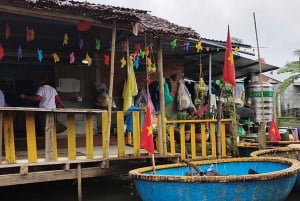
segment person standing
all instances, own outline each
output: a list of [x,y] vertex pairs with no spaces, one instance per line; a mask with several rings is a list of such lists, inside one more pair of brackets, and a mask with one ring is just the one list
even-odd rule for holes
[[[21,94],[18,96],[22,99],[28,100],[30,101],[39,102],[39,108],[51,109],[55,109],[58,105],[59,108],[64,108],[64,103],[58,94],[55,88],[51,86],[48,82],[48,78],[47,76],[43,76],[40,80],[40,84],[38,89],[35,95],[31,96],[26,96],[25,94]],[[37,125],[37,129],[38,135],[42,135],[45,131],[46,121],[46,113],[42,112],[38,113]]]

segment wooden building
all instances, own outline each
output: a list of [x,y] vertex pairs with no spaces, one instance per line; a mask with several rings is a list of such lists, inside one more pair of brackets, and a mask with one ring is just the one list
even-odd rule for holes
[[[139,89],[145,87],[148,75],[159,82],[161,97],[164,95],[163,82],[174,74],[178,74],[179,78],[190,77],[197,80],[200,72],[199,63],[203,63],[203,74],[206,80],[220,78],[222,74],[225,42],[202,38],[197,32],[190,28],[180,26],[163,19],[150,15],[148,11],[66,0],[1,0],[0,5],[0,24],[2,28],[0,32],[0,52],[3,53],[0,59],[0,87],[6,95],[6,100],[10,107],[0,108],[1,114],[0,144],[5,157],[0,156],[0,186],[68,179],[93,177],[125,171],[137,165],[137,161],[144,161],[150,157],[139,148],[141,124],[141,111],[133,111],[133,133],[132,146],[126,147],[124,131],[124,113],[122,93],[125,81],[128,76],[128,65],[123,66],[124,62],[134,62],[136,82]],[[186,121],[165,120],[166,113],[174,111],[174,104],[166,109],[162,97],[160,98],[160,109],[157,113],[160,130],[157,140],[157,158],[172,159],[185,158],[186,147],[183,133],[179,151],[175,146],[174,130],[170,129],[170,139],[167,143],[164,126],[175,123],[184,124]],[[65,109],[50,110],[38,108],[34,104],[18,100],[18,94],[23,93],[34,94],[37,87],[37,79],[46,74],[51,79],[65,103]],[[204,131],[199,152],[193,136],[189,150],[192,158],[226,156],[226,142],[225,125],[231,119],[222,119],[221,135],[217,139],[223,143],[219,151],[216,145],[217,138],[215,130],[216,119],[196,120],[202,124],[211,124],[211,140],[208,146]],[[258,73],[258,62],[244,57],[239,54],[235,57],[238,78],[251,73]],[[47,129],[44,136],[36,136],[35,123],[35,115],[38,111],[48,113]],[[107,86],[109,106],[104,109],[97,108],[95,104],[99,86]],[[64,134],[57,134],[56,118],[67,128]],[[263,71],[274,70],[275,66],[263,64]],[[233,44],[233,47],[251,48],[251,46],[242,44]],[[150,67],[156,68],[155,72],[149,73]],[[113,99],[117,108],[112,108]],[[170,91],[175,95],[176,87]],[[194,121],[188,122],[194,126]]]

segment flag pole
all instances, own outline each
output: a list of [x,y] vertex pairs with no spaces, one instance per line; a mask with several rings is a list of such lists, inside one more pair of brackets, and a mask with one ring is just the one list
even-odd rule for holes
[[[150,97],[149,92],[149,86],[148,88],[149,83],[148,83],[150,80],[150,74],[147,70],[147,67],[146,69],[146,87],[147,103],[147,107],[149,107],[149,100],[150,102],[149,97]],[[154,153],[151,154],[152,161],[153,175],[156,175],[156,171],[155,162]],[[145,49],[147,45],[146,35],[145,38]],[[152,114],[150,115],[151,117],[152,119]],[[152,53],[152,50],[149,51]],[[151,113],[151,110],[150,111]],[[153,135],[152,136],[153,138]]]
[[260,81],[261,95],[262,113],[262,122],[260,122],[259,130],[258,135],[258,140],[259,150],[267,148],[266,147],[266,143],[265,128],[266,122],[265,124],[264,106],[263,94],[262,77],[262,69],[260,55],[260,51],[258,39],[257,29],[256,22],[255,14],[253,11],[254,22],[256,38],[257,48],[258,56],[259,70],[260,76],[259,83]]

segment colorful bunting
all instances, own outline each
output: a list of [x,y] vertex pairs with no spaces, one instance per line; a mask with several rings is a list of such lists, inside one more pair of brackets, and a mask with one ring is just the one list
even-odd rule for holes
[[189,42],[185,42],[184,45],[184,50],[188,51],[189,49],[190,43]]
[[101,47],[101,45],[100,40],[96,38],[96,40],[95,38],[96,42],[95,49],[99,51]]
[[177,39],[174,39],[171,43],[172,50],[174,50],[177,46]]
[[60,61],[60,59],[57,53],[53,53],[52,56],[55,64],[56,63]]
[[63,47],[64,46],[68,45],[68,38],[69,40],[68,35],[66,32],[64,35],[63,43]]
[[124,55],[120,61],[121,65],[121,68],[125,67],[127,62],[126,61],[124,57]]
[[133,66],[134,64],[135,69],[138,69],[139,67],[139,56],[137,55],[133,58],[135,58],[134,61]]
[[75,60],[75,57],[74,52],[71,52],[69,55],[69,62],[70,64],[74,64]]
[[109,55],[104,55],[104,64],[108,66],[109,66],[110,59]]
[[85,61],[86,61],[88,65],[89,67],[92,63],[92,59],[87,52],[86,55]]
[[150,52],[150,48],[151,47],[147,46],[145,47],[145,51],[144,51],[147,58],[149,56]]
[[142,59],[144,59],[145,55],[145,51],[142,51],[140,48],[140,53],[139,54]]
[[37,48],[38,59],[40,63],[41,61],[42,63],[43,57],[43,51],[41,49]]
[[202,42],[200,40],[196,45],[197,52],[198,52],[202,51],[203,47],[202,46]]
[[7,41],[9,39],[11,35],[11,30],[9,25],[7,24],[6,23],[5,30],[5,36]]
[[139,53],[141,48],[140,45],[141,44],[135,44],[135,53],[138,54]]
[[29,42],[33,41],[35,36],[35,33],[32,27],[30,30],[27,25],[26,30],[26,38],[27,42]]
[[21,51],[23,51],[21,46],[19,46],[17,52],[18,58],[18,62],[23,56],[23,52]]

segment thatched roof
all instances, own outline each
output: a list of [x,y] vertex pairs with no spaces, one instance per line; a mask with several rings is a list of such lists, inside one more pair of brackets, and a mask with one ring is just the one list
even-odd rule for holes
[[27,9],[34,11],[42,11],[61,14],[78,16],[85,17],[88,21],[88,19],[92,19],[109,24],[112,19],[117,19],[117,22],[123,24],[127,24],[128,30],[132,31],[132,26],[136,24],[139,34],[145,34],[150,35],[154,37],[164,37],[168,38],[175,37],[183,39],[191,38],[199,40],[200,36],[197,32],[190,28],[177,25],[168,21],[164,19],[153,16],[148,13],[148,11],[143,10],[126,8],[107,5],[97,4],[86,2],[81,2],[69,0],[1,0],[0,5],[4,5],[16,8]]

